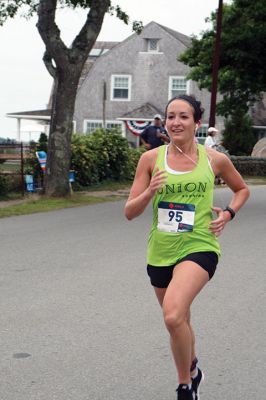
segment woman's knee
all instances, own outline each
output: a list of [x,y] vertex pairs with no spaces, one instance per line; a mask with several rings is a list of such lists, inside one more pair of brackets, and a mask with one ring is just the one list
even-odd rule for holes
[[173,333],[177,332],[181,326],[185,323],[187,323],[187,311],[179,310],[178,309],[172,310],[165,310],[164,308],[163,312],[165,325],[168,330],[170,334]]

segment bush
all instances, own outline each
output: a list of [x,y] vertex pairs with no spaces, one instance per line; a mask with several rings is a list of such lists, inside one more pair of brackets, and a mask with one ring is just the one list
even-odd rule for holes
[[19,175],[13,175],[9,174],[11,175],[0,175],[0,196],[7,196],[7,197],[12,193],[22,193],[22,185],[21,176]]
[[48,144],[48,138],[46,134],[45,133],[41,133],[38,141],[36,151],[45,151],[47,154]]
[[25,174],[29,174],[34,176],[35,181],[42,181],[43,177],[43,173],[40,164],[36,155],[36,151],[44,151],[47,153],[47,147],[48,138],[46,134],[41,132],[38,143],[32,142],[31,141],[30,157],[25,160],[24,166],[24,170]]
[[240,112],[235,114],[225,121],[225,128],[223,134],[223,144],[226,149],[228,149],[229,153],[237,156],[250,155],[256,140],[255,139],[254,131],[253,126],[252,128],[253,123],[251,119],[248,115],[244,115]]
[[99,183],[105,180],[117,181],[120,180],[131,180],[133,179],[137,163],[143,150],[134,149],[130,148],[126,139],[122,137],[120,131],[114,129],[110,130],[98,129],[89,135],[74,135],[72,139],[72,158],[71,169],[75,170],[77,183],[82,186],[86,186]]
[[[112,181],[124,181],[133,179],[138,161],[145,149],[134,149],[129,147],[127,139],[121,136],[121,131],[114,129],[110,130],[98,129],[89,135],[76,134],[72,136],[72,141],[71,148],[72,152],[70,169],[75,171],[75,183],[74,187],[84,186],[88,186],[100,183],[107,180]],[[40,181],[43,175],[37,158],[35,152],[41,150],[47,151],[47,138],[43,134],[36,145],[32,147],[29,158],[25,161],[25,173],[33,175],[35,181]]]
[[9,184],[8,180],[6,176],[1,176],[0,174],[0,195],[6,195],[8,193],[9,189]]

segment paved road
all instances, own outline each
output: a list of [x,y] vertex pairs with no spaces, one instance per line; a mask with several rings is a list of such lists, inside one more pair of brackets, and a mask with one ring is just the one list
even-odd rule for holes
[[[175,400],[176,377],[168,346],[168,338],[162,322],[160,310],[146,276],[145,267],[145,255],[146,239],[150,221],[150,209],[142,217],[130,223],[124,219],[122,212],[124,201],[109,203],[28,216],[0,219],[1,272],[0,277],[0,299],[1,303],[0,322],[1,355],[0,360],[0,400]],[[265,264],[265,213],[266,186],[253,187],[250,201],[228,227],[221,239],[224,254],[214,279],[201,294],[193,306],[194,322],[197,331],[198,353],[206,374],[206,383],[202,388],[202,400],[260,400],[265,398],[265,341],[266,321],[265,317],[266,295]],[[228,189],[218,189],[216,205],[226,206],[229,196]]]

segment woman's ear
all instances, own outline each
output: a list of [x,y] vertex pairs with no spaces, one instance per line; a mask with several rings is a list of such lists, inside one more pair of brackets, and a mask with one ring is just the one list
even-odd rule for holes
[[199,120],[196,124],[196,129],[198,129],[201,125],[201,120]]

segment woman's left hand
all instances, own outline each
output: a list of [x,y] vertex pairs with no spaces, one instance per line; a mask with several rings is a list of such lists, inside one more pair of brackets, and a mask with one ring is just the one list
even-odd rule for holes
[[212,207],[212,210],[217,214],[217,218],[211,221],[209,225],[209,228],[211,232],[215,234],[215,236],[220,236],[224,228],[226,223],[228,222],[225,218],[224,211],[219,207]]

